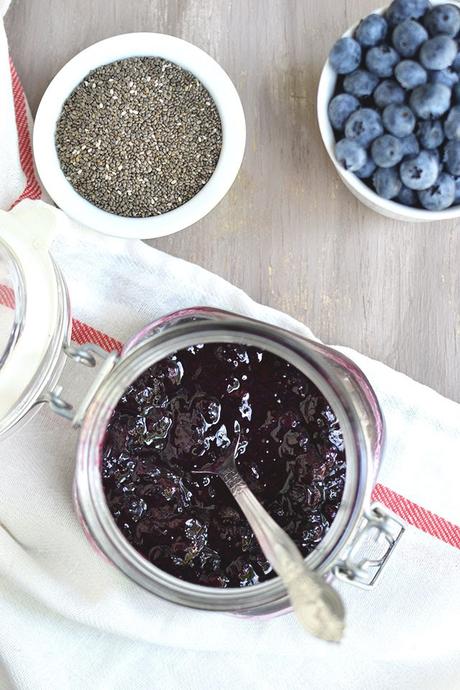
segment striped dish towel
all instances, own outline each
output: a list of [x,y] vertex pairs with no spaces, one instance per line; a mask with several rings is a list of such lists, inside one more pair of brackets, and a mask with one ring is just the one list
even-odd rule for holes
[[[375,590],[368,592],[337,584],[348,609],[348,631],[345,641],[336,648],[305,636],[291,615],[265,620],[249,620],[177,607],[142,591],[96,555],[85,540],[72,508],[71,490],[77,437],[65,421],[43,408],[18,434],[0,443],[0,690],[149,690],[160,688],[195,690],[248,688],[366,690],[457,690],[460,686],[460,637],[457,630],[460,610],[460,407],[403,375],[354,351],[343,349],[366,373],[379,397],[387,422],[388,442],[374,497],[406,520],[409,526]],[[57,213],[57,220],[66,227],[53,246],[53,255],[64,273],[70,291],[74,314],[73,339],[80,343],[92,341],[111,351],[151,320],[179,308],[205,303],[265,320],[308,336],[308,328],[283,314],[257,304],[237,288],[198,267],[154,250],[140,242],[100,237]],[[26,101],[14,68],[9,62],[6,40],[0,21],[0,78],[2,101],[0,117],[0,207],[31,218],[43,210],[40,187],[33,168]],[[85,385],[70,366],[61,380],[69,398],[79,398]],[[8,308],[10,296],[0,290],[0,308]]]

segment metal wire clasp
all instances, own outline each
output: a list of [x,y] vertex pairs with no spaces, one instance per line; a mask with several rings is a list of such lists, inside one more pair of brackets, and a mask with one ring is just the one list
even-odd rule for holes
[[366,589],[373,587],[397,544],[405,531],[405,525],[379,503],[373,503],[364,515],[360,526],[352,541],[346,549],[344,557],[335,565],[332,571],[336,578]]
[[42,395],[38,403],[48,403],[53,412],[71,421],[74,427],[80,426],[87,409],[96,391],[102,382],[113,367],[118,357],[116,352],[108,353],[100,347],[91,343],[78,346],[70,344],[64,346],[64,352],[71,359],[77,363],[93,368],[97,366],[98,362],[98,358],[104,361],[80,404],[76,408],[62,397],[63,386],[56,386],[53,390]]

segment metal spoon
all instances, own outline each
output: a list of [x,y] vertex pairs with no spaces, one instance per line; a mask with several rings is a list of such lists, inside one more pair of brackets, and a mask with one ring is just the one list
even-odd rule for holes
[[345,625],[345,610],[341,599],[337,592],[319,576],[307,568],[300,552],[292,540],[271,517],[256,498],[242,478],[237,469],[235,460],[238,452],[240,437],[240,428],[237,422],[235,428],[236,436],[221,458],[214,463],[192,471],[196,473],[217,474],[225,483],[245,515],[259,543],[262,550],[274,569],[281,578],[288,592],[293,609],[305,629],[314,635],[325,640],[338,642],[342,637]]

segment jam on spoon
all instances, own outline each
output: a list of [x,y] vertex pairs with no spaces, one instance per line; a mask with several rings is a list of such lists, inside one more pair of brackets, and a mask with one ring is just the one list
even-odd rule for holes
[[328,402],[307,377],[289,363],[268,351],[227,343],[190,346],[171,355],[151,367],[130,386],[118,403],[108,427],[103,450],[102,476],[107,503],[120,530],[135,549],[159,568],[179,578],[201,585],[220,587],[242,587],[259,583],[275,576],[242,512],[219,477],[193,473],[204,465],[215,461],[230,445],[236,421],[241,427],[237,469],[259,501],[305,556],[319,544],[335,517],[343,494],[346,464],[342,436],[338,422]]

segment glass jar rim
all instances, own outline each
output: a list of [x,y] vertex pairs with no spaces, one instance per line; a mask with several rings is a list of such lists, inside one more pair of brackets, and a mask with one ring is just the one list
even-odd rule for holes
[[[159,569],[138,553],[122,534],[115,522],[106,503],[101,474],[102,449],[107,426],[113,410],[128,386],[150,366],[170,354],[193,344],[212,342],[234,342],[264,348],[285,359],[307,376],[325,396],[337,416],[343,433],[347,465],[344,495],[336,518],[317,548],[307,556],[305,563],[322,574],[329,569],[346,543],[353,535],[371,491],[374,477],[369,460],[373,452],[359,416],[352,403],[347,385],[333,375],[334,362],[324,360],[325,346],[274,326],[237,316],[222,323],[206,320],[202,322],[196,321],[170,327],[163,332],[148,336],[131,348],[124,351],[113,369],[100,386],[89,407],[81,428],[77,454],[75,492],[78,510],[92,541],[118,567],[128,576],[146,589],[175,602],[190,606],[215,610],[239,610],[286,599],[286,592],[279,577],[246,589],[205,587],[180,580]],[[353,368],[359,371],[352,362],[340,354],[340,359],[348,361]],[[379,408],[374,394],[374,403]]]
[[[0,371],[13,350],[22,330],[25,312],[26,301],[25,286],[23,274],[19,260],[11,248],[0,236],[0,257],[4,262],[8,275],[0,278],[0,305],[12,311],[10,320],[9,331],[4,340],[0,345]],[[8,279],[9,285],[3,283],[6,276]]]

